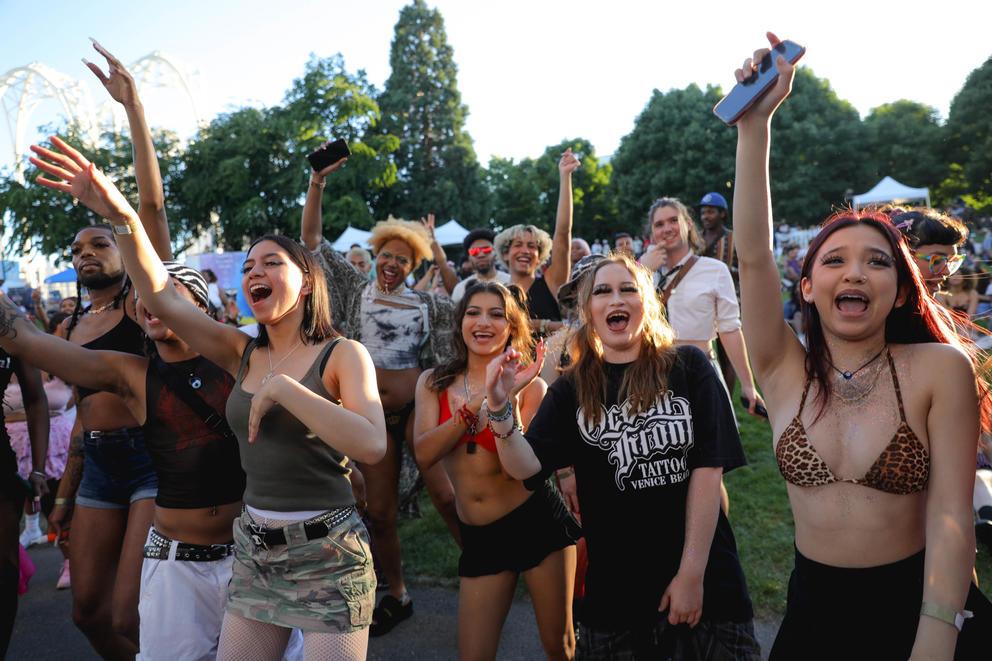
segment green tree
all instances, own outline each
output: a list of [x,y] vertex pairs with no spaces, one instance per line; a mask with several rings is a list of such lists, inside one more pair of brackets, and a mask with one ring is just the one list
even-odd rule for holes
[[938,111],[930,106],[907,100],[901,100],[874,108],[864,120],[867,137],[865,153],[871,155],[874,162],[873,179],[877,181],[888,175],[907,185],[934,187],[947,176],[947,168],[942,159],[941,144],[944,132],[938,121]]
[[964,85],[952,101],[946,128],[948,136],[946,158],[952,169],[951,174],[941,187],[939,198],[945,202],[953,196],[962,196],[968,204],[984,212],[992,207],[992,115],[988,112],[992,104],[992,56],[970,73]]
[[[103,221],[84,206],[76,203],[72,197],[37,184],[34,179],[42,172],[31,167],[25,174],[25,184],[18,183],[11,173],[5,173],[0,179],[0,215],[4,220],[4,226],[12,228],[11,245],[4,247],[13,252],[27,253],[34,251],[46,255],[59,255],[68,262],[68,248],[75,233],[84,226]],[[85,156],[114,181],[133,205],[137,207],[137,189],[133,174],[133,158],[130,139],[127,135],[110,132],[103,133],[96,145],[86,144],[78,126],[73,125],[44,128],[43,133],[58,135],[81,150]],[[153,138],[159,158],[167,201],[169,189],[175,184],[178,140],[175,134],[163,131],[153,131]],[[170,230],[174,239],[189,235],[188,231],[176,217],[170,217]]]
[[728,193],[733,177],[736,131],[714,118],[711,108],[723,97],[719,88],[710,86],[704,91],[693,83],[683,90],[671,90],[665,94],[655,89],[643,112],[636,118],[634,129],[623,138],[611,161],[613,168],[611,186],[618,212],[617,226],[597,231],[594,236],[603,237],[621,230],[642,233],[646,226],[646,213],[653,200],[663,196],[679,198],[691,206],[708,191]]
[[592,144],[588,140],[577,138],[547,147],[544,153],[537,159],[524,158],[518,164],[509,159],[495,158],[491,160],[487,176],[487,182],[492,193],[494,226],[503,228],[516,224],[534,224],[551,232],[556,214],[560,181],[557,167],[561,154],[570,147],[583,165],[572,175],[573,195],[573,235],[592,238],[602,232],[616,219],[616,204],[609,185],[612,169],[610,163],[600,164]]
[[218,241],[228,249],[242,249],[247,240],[271,232],[299,235],[301,206],[310,172],[305,155],[331,137],[347,139],[353,152],[347,164],[328,179],[324,197],[325,229],[329,235],[339,233],[348,224],[364,227],[372,225],[372,203],[395,179],[395,169],[385,155],[397,146],[394,138],[374,133],[378,110],[373,91],[363,73],[349,74],[340,55],[326,59],[310,58],[302,78],[295,80],[285,98],[285,106],[261,109],[246,108],[218,117],[190,144],[184,157],[184,171],[176,200],[190,225],[208,232],[215,213],[219,224]]
[[774,217],[779,221],[806,226],[818,224],[835,208],[845,204],[845,191],[863,192],[876,183],[870,161],[865,155],[866,131],[856,110],[849,102],[839,99],[827,80],[818,78],[805,66],[796,71],[792,93],[773,118],[773,141],[770,160],[770,172]]
[[424,0],[415,0],[401,10],[390,52],[391,74],[379,99],[382,114],[381,131],[399,138],[399,146],[393,156],[398,169],[398,184],[391,189],[376,211],[377,218],[391,214],[407,217],[417,217],[431,211],[441,218],[455,218],[468,225],[477,225],[488,216],[488,194],[469,134],[463,130],[468,110],[462,103],[457,86],[457,71],[451,46],[447,42],[443,19],[439,10],[428,8]]

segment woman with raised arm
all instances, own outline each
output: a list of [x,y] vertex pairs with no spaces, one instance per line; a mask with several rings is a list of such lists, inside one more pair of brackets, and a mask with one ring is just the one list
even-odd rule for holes
[[279,659],[293,627],[303,630],[305,656],[313,658],[365,658],[375,585],[366,532],[357,514],[346,468],[347,458],[375,464],[385,451],[385,429],[371,361],[361,344],[341,339],[332,328],[323,276],[309,252],[284,236],[268,235],[251,243],[243,269],[242,289],[260,326],[257,339],[212,319],[175,289],[130,206],[109,180],[75,150],[62,143],[60,153],[34,148],[49,161],[33,160],[37,166],[65,182],[39,179],[39,183],[70,194],[113,223],[127,267],[146,310],[164,323],[197,352],[235,378],[225,416],[238,439],[241,462],[246,474],[245,509],[234,525],[234,567],[219,648],[219,659]]
[[574,465],[588,559],[577,656],[583,659],[644,658],[722,658],[756,661],[760,656],[752,625],[753,614],[732,531],[719,503],[722,472],[746,464],[730,403],[715,371],[698,347],[674,345],[673,332],[664,319],[649,273],[623,254],[606,257],[590,268],[579,289],[580,325],[569,343],[571,366],[549,389],[524,438],[514,416],[512,391],[521,354],[511,347],[488,365],[486,380],[487,402],[482,406],[497,444],[500,461],[509,475],[536,489],[553,470]]
[[[414,399],[418,378],[424,369],[451,358],[453,327],[451,315],[454,306],[449,297],[406,287],[406,278],[424,260],[433,256],[444,264],[444,256],[428,228],[433,228],[433,215],[423,224],[391,218],[375,225],[369,242],[375,256],[375,279],[371,282],[322,236],[321,201],[325,178],[346,161],[342,160],[311,174],[302,220],[302,240],[324,271],[335,319],[347,337],[363,343],[373,358],[380,398],[386,415],[387,452],[384,460],[374,465],[359,465],[366,481],[371,534],[378,562],[390,589],[375,611],[370,636],[384,635],[414,612],[404,579],[397,523],[403,445],[412,453]],[[457,542],[459,533],[452,486],[440,465],[418,467],[435,507]],[[442,277],[448,266],[441,267]]]
[[[884,214],[849,211],[831,215],[810,244],[801,274],[800,286],[807,350],[797,339],[780,315],[779,276],[773,253],[768,164],[771,116],[790,91],[795,68],[778,56],[779,79],[773,88],[739,120],[734,209],[745,331],[759,385],[764,392],[777,445],[776,458],[785,479],[795,521],[796,566],[790,581],[786,615],[771,654],[771,659],[925,659],[988,658],[987,625],[965,620],[966,599],[979,603],[984,599],[971,584],[974,546],[971,501],[980,418],[987,424],[989,405],[986,389],[976,377],[975,362],[927,291],[901,235]],[[746,61],[735,77],[741,82],[769,51],[763,48]],[[972,638],[985,626],[981,655],[975,657]]]
[[[415,424],[415,447],[420,465],[442,464],[453,485],[463,547],[459,565],[460,582],[458,632],[458,646],[460,659],[493,659],[520,572],[530,590],[543,648],[549,659],[572,659],[575,644],[571,613],[572,583],[575,570],[575,540],[581,533],[558,493],[545,484],[533,492],[504,473],[497,454],[496,439],[479,416],[484,398],[486,366],[509,346],[529,358],[533,349],[527,313],[512,292],[497,281],[471,284],[455,309],[457,332],[454,337],[455,360],[421,374],[417,390]],[[547,386],[535,377],[543,359],[543,344],[535,361],[517,373],[512,392],[518,424],[526,429],[539,405]]]

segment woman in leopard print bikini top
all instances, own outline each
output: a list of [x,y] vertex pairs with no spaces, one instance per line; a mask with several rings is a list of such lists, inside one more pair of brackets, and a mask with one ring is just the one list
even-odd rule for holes
[[810,379],[806,380],[797,414],[782,434],[776,447],[776,458],[781,473],[788,482],[799,487],[815,487],[840,482],[857,484],[892,494],[912,494],[926,489],[929,477],[929,453],[907,422],[900,387],[891,354],[886,349],[886,356],[899,408],[900,423],[892,439],[862,478],[838,478],[821,457],[809,440],[801,419],[810,385]]

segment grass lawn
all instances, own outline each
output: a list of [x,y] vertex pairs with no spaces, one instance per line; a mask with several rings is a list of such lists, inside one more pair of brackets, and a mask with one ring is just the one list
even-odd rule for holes
[[[731,471],[725,479],[730,496],[730,518],[737,540],[741,560],[758,617],[766,620],[779,621],[784,613],[787,583],[794,559],[793,524],[784,481],[778,471],[772,447],[770,426],[745,413],[735,397],[734,401],[745,451],[750,465]],[[420,503],[424,518],[400,521],[399,528],[407,577],[413,582],[457,586],[457,563],[459,551],[425,493]],[[981,588],[992,599],[992,556],[983,546],[976,557],[976,567]]]

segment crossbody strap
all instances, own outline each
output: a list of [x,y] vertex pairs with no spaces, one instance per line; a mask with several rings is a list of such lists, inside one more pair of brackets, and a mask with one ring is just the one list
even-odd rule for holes
[[693,255],[683,264],[673,281],[665,286],[660,295],[661,301],[663,305],[666,305],[675,287],[678,285],[698,259],[697,255]]
[[223,415],[219,413],[198,394],[194,390],[190,384],[182,379],[179,374],[160,358],[156,357],[152,363],[159,375],[169,388],[173,392],[197,414],[212,431],[218,432],[227,438],[233,438],[234,434]]

